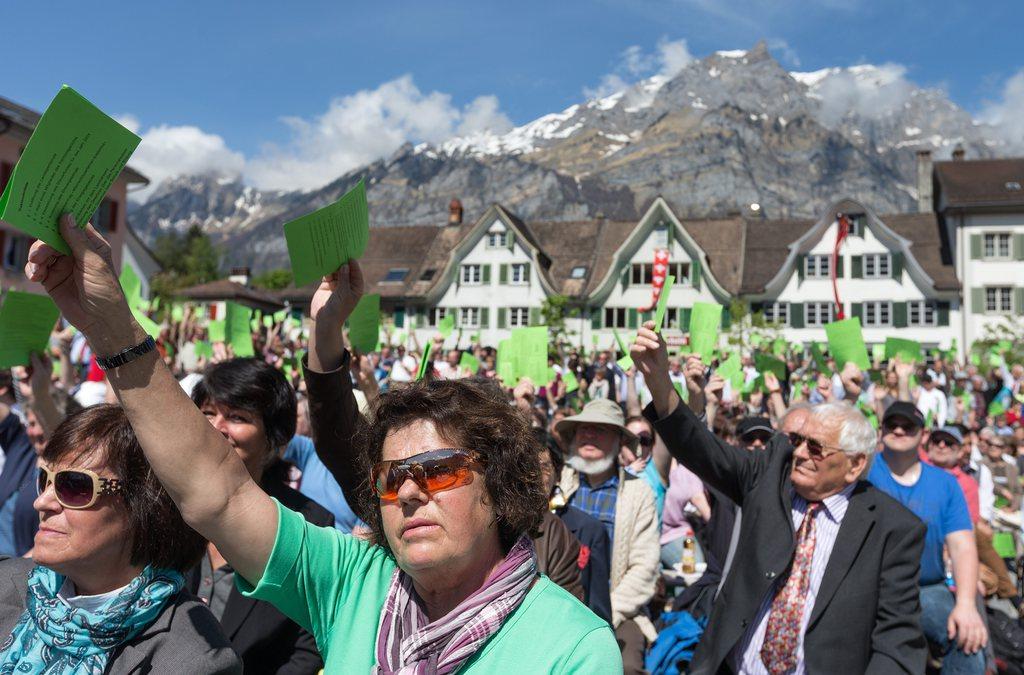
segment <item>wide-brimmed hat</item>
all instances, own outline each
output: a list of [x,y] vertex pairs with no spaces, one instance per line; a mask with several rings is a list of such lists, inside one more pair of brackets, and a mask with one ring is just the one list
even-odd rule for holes
[[587,403],[579,414],[563,419],[556,424],[556,430],[569,443],[573,437],[577,426],[584,423],[606,425],[615,427],[621,431],[624,440],[632,450],[636,449],[639,438],[625,426],[625,419],[621,407],[609,399],[598,399]]

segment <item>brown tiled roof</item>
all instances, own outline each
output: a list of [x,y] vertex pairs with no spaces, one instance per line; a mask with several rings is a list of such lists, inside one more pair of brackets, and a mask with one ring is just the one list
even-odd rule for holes
[[[542,251],[549,257],[551,264],[547,271],[548,276],[558,293],[572,297],[583,297],[598,284],[607,272],[615,252],[636,226],[636,222],[618,221],[599,220],[556,222],[531,222],[529,226],[536,237]],[[582,279],[571,279],[571,269],[579,266],[587,267],[585,275]]]
[[722,219],[684,220],[681,224],[707,254],[707,265],[711,273],[730,294],[738,294],[744,265],[743,254],[744,237],[750,233],[746,231],[744,220],[738,217]]
[[[947,207],[994,206],[1024,205],[1024,158],[967,160],[936,162],[934,166],[935,175]],[[1016,184],[1017,188],[1012,190],[1012,184]]]
[[767,283],[780,271],[789,254],[789,246],[803,235],[814,225],[815,221],[807,219],[769,220],[752,219],[744,222],[746,229],[742,267],[742,278],[739,287],[740,293],[746,294],[763,292]]
[[895,214],[879,216],[880,220],[898,234],[911,242],[911,253],[932,279],[937,290],[958,290],[960,286],[951,257],[944,260],[940,229],[937,216],[933,213],[914,213],[910,214]]
[[263,291],[251,288],[239,283],[225,279],[197,285],[179,291],[178,295],[186,299],[202,301],[219,301],[230,300],[256,309],[277,311],[283,308],[283,303],[275,296]]

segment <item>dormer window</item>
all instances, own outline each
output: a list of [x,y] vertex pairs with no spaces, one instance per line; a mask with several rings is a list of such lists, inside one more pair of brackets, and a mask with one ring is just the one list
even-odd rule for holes
[[431,268],[423,271],[420,277],[420,281],[431,281],[434,277],[436,273],[436,269]]
[[587,271],[587,266],[577,266],[572,268],[570,275],[570,279],[582,279],[586,277]]
[[382,282],[383,283],[399,283],[404,280],[409,271],[409,268],[390,268]]
[[507,247],[507,232],[503,231],[496,231],[492,232],[487,232],[486,247],[489,248],[503,248]]

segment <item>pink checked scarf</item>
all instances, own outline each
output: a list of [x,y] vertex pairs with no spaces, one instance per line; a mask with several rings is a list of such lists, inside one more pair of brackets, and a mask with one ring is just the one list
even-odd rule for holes
[[482,586],[445,616],[430,624],[414,591],[411,577],[399,569],[395,570],[381,616],[376,651],[378,661],[373,673],[380,675],[443,675],[455,672],[478,651],[490,637],[498,632],[506,618],[521,604],[537,575],[537,567],[532,539],[524,535]]

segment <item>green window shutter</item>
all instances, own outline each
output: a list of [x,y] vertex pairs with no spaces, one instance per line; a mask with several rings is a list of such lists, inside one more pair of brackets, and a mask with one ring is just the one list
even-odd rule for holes
[[949,321],[950,303],[947,301],[940,301],[936,303],[937,313],[937,322],[939,326],[949,326]]
[[695,258],[691,264],[691,285],[696,290],[700,290],[701,274],[701,262]]
[[863,278],[863,256],[857,255],[851,257],[851,278],[855,279],[859,279]]
[[498,309],[498,329],[504,329],[508,327],[508,312],[507,308],[502,307]]
[[403,328],[405,323],[405,308],[401,306],[395,307],[394,316],[394,323],[396,328]]
[[673,245],[674,233],[674,227],[672,223],[668,223],[666,228],[667,238],[667,247],[670,252],[670,258]]
[[985,293],[984,288],[971,288],[971,314],[985,314]]
[[621,285],[623,290],[629,287],[630,283],[631,265],[627,264],[624,269],[621,276]]
[[508,282],[508,264],[499,264],[499,285],[506,285]]
[[535,307],[531,307],[529,310],[529,325],[534,326],[541,325],[541,315],[540,308]]
[[525,262],[524,266],[523,281],[528,284],[530,283],[530,264]]
[[515,234],[511,231],[506,231],[506,243],[507,247],[510,251],[514,250],[515,244]]
[[850,316],[853,317],[863,318],[863,303],[851,303],[851,311]]
[[628,308],[627,313],[627,327],[633,329],[638,328],[638,314],[637,309],[633,308]]
[[486,329],[490,329],[489,312],[489,307],[484,307],[480,309],[480,327]]
[[789,325],[793,328],[802,328],[805,326],[804,311],[804,307],[803,303],[789,303]]
[[891,253],[891,262],[890,266],[891,272],[891,278],[897,281],[902,280],[902,273],[904,266],[904,257],[903,253]]
[[839,255],[836,259],[836,278],[844,278],[844,256]]
[[1017,287],[1013,289],[1014,303],[1014,310],[1016,314],[1020,315],[1024,314],[1024,287]]
[[724,306],[722,312],[722,324],[721,328],[724,330],[728,330],[731,326],[731,322],[732,318],[729,306]]
[[482,283],[485,285],[489,285],[491,281],[491,265],[487,264],[482,266]]
[[970,235],[970,255],[971,259],[977,260],[982,258],[982,235],[978,234]]
[[680,314],[680,322],[679,326],[682,331],[687,332],[689,331],[690,318],[691,314],[691,308],[680,308],[679,312]]
[[1013,236],[1013,255],[1014,259],[1019,261],[1024,260],[1024,233],[1018,233]]
[[796,262],[798,279],[801,283],[805,277],[805,265],[806,255],[797,255]]
[[907,328],[908,318],[907,302],[892,302],[893,318],[893,326],[896,328]]
[[591,324],[591,328],[594,330],[600,330],[603,326],[602,322],[603,316],[603,308],[598,307],[590,308]]

